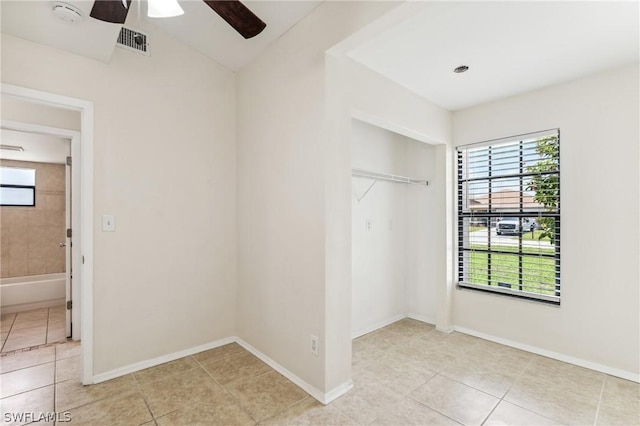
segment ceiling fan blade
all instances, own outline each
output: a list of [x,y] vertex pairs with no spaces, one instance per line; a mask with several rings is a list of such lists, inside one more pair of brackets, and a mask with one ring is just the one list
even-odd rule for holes
[[225,20],[231,26],[246,39],[252,38],[262,32],[267,25],[249,9],[238,0],[203,0],[206,4]]
[[122,0],[96,0],[90,13],[90,16],[96,19],[107,22],[119,24],[124,24],[131,4],[131,0],[127,0],[127,8],[124,7]]

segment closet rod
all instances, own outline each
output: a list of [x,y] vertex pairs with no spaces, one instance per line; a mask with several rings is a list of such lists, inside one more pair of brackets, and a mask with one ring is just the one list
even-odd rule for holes
[[412,178],[398,175],[375,172],[359,169],[352,169],[352,176],[374,179],[375,180],[382,180],[397,183],[412,184],[423,185],[428,186],[428,181],[426,180]]

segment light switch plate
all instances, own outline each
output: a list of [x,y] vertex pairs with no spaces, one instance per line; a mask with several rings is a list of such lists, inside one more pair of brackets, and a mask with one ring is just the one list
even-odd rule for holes
[[102,217],[102,231],[105,232],[115,232],[115,219],[114,215],[108,214],[103,214]]

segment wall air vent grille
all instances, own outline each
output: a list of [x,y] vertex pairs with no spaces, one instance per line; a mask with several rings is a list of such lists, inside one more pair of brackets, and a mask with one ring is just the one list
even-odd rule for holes
[[122,27],[117,42],[117,46],[122,48],[140,53],[149,56],[149,48],[147,35],[141,32],[137,31],[124,27]]

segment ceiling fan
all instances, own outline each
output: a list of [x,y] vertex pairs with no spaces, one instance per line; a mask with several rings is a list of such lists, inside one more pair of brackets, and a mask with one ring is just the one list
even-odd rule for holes
[[[267,25],[249,9],[238,0],[203,0],[209,7],[219,15],[232,27],[246,39],[252,38],[262,32]],[[96,0],[92,8],[90,16],[96,19],[107,22],[121,24],[125,22],[132,0]],[[177,16],[184,13],[177,2],[177,0],[148,0],[148,16],[153,17],[164,17]]]

